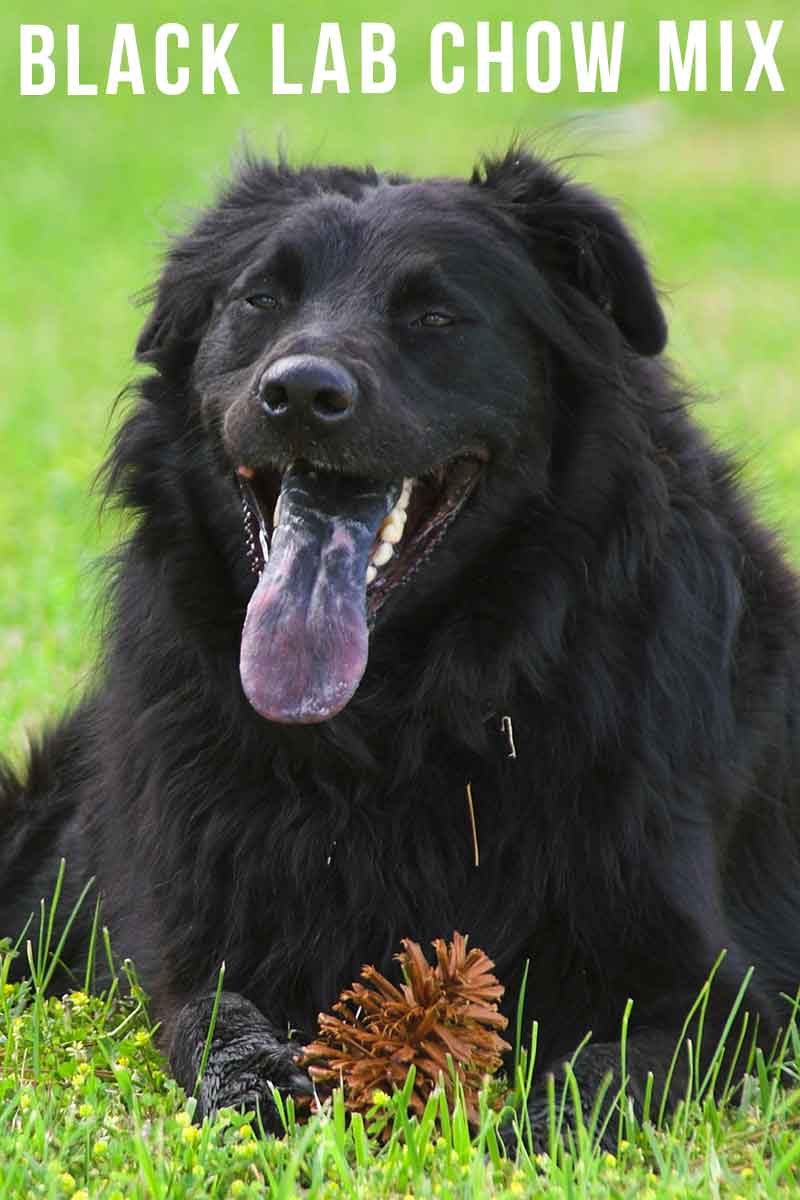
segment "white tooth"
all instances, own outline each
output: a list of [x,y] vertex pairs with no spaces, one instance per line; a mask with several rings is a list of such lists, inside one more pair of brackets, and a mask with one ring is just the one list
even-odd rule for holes
[[377,575],[377,568],[373,565],[369,565],[366,572],[366,581],[368,585],[372,583]]
[[273,528],[277,528],[280,522],[280,516],[282,504],[282,494],[280,494],[276,502],[273,515]]
[[395,544],[399,543],[403,535],[403,523],[393,514],[381,527],[380,535],[381,541],[386,543]]
[[400,496],[395,507],[404,510],[408,505],[413,485],[413,479],[408,477],[404,479]]
[[371,560],[376,567],[382,566],[389,562],[393,554],[393,549],[391,545],[385,541],[381,541]]
[[264,563],[267,563],[269,559],[269,544],[267,536],[263,528],[259,526],[259,540]]

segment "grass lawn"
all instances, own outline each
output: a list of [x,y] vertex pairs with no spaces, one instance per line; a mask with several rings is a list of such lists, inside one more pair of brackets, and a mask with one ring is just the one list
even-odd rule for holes
[[[345,0],[334,11],[322,0],[266,7],[253,0],[217,0],[202,12],[188,1],[137,0],[134,11],[105,12],[87,0],[43,0],[34,13],[22,0],[5,0],[0,48],[4,167],[0,189],[0,362],[0,745],[13,759],[23,754],[27,736],[80,690],[97,641],[93,560],[115,537],[114,527],[99,528],[89,487],[109,439],[112,400],[132,374],[131,351],[141,316],[129,299],[153,278],[164,229],[181,221],[183,206],[207,199],[242,134],[269,152],[282,141],[293,159],[348,159],[417,173],[467,172],[478,151],[500,149],[514,132],[532,132],[547,150],[575,154],[574,172],[622,201],[668,296],[672,328],[670,353],[698,388],[697,418],[740,453],[762,513],[780,528],[792,557],[800,564],[800,337],[800,152],[800,22],[780,0],[756,6],[763,28],[774,17],[786,18],[777,56],[786,92],[742,92],[751,59],[742,24],[755,10],[742,0],[618,2],[612,10],[576,0],[568,12],[552,0],[532,6],[462,0],[454,14],[411,0],[396,13]],[[751,1077],[725,1113],[708,1098],[693,1099],[670,1125],[634,1124],[624,1112],[618,1154],[600,1152],[587,1131],[572,1151],[506,1162],[496,1152],[489,1116],[473,1141],[458,1114],[442,1127],[398,1121],[383,1147],[360,1124],[344,1125],[340,1108],[274,1142],[251,1136],[257,1123],[230,1113],[199,1129],[188,1122],[191,1103],[164,1075],[141,998],[87,997],[83,979],[66,1001],[44,1000],[34,980],[0,991],[0,1197],[54,1196],[406,1196],[776,1196],[800,1191],[800,1093],[791,1063],[798,1037],[771,1070],[754,1060]],[[136,20],[148,77],[153,31],[161,21],[182,21],[195,33],[203,19],[241,24],[232,58],[240,96],[130,97],[63,97],[20,98],[18,93],[17,26],[22,21],[50,22],[61,46],[66,19],[81,24],[82,77],[103,79],[115,21]],[[514,93],[435,95],[427,80],[427,33],[435,20],[458,19],[470,35],[476,20],[512,17],[519,28],[536,19],[626,19],[622,93],[615,97],[577,95],[566,57],[562,90],[535,97],[521,83]],[[270,22],[286,22],[287,74],[309,84],[317,24],[340,20],[348,50],[356,50],[359,20],[391,20],[397,33],[398,86],[391,95],[272,97],[269,88]],[[663,17],[735,20],[735,92],[720,96],[712,69],[705,95],[658,96],[656,28]],[[475,54],[464,52],[469,80]]]

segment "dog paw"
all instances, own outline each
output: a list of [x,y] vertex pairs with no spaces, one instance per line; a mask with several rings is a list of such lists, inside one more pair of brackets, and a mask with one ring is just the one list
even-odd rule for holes
[[[265,1131],[279,1135],[283,1129],[273,1097],[273,1088],[283,1093],[311,1095],[313,1090],[310,1078],[297,1064],[301,1046],[278,1033],[275,1028],[252,1003],[236,993],[222,993],[210,1048],[197,1092],[195,1118],[199,1121],[225,1107],[244,1109],[259,1107]],[[178,1017],[173,1037],[171,1061],[175,1076],[188,1092],[194,1091],[201,1068],[211,1010],[208,996],[185,1006]]]

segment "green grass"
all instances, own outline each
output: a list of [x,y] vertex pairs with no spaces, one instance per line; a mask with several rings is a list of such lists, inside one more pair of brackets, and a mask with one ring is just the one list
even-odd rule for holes
[[[342,159],[417,172],[466,172],[478,151],[502,148],[514,132],[540,133],[539,144],[557,153],[575,153],[574,171],[621,200],[666,291],[672,327],[671,354],[702,392],[698,419],[742,456],[762,513],[781,529],[793,558],[800,562],[800,427],[798,421],[800,274],[800,158],[797,153],[800,24],[783,4],[761,5],[759,18],[785,17],[778,56],[785,94],[657,96],[655,36],[659,16],[744,19],[755,14],[746,0],[658,3],[620,0],[612,10],[576,0],[568,12],[553,0],[526,9],[492,0],[467,0],[445,11],[411,0],[395,13],[345,0],[334,11],[321,0],[265,7],[254,0],[218,0],[203,12],[187,1],[136,0],[135,12],[101,10],[89,0],[43,1],[33,14],[24,0],[7,0],[0,23],[0,83],[4,120],[0,220],[0,360],[0,746],[19,757],[28,735],[79,691],[94,654],[95,556],[113,540],[114,529],[99,530],[88,488],[109,439],[111,402],[132,374],[131,349],[141,318],[129,298],[153,278],[164,228],[180,222],[183,206],[206,200],[243,132],[257,146],[273,152],[281,139],[294,159]],[[458,1120],[442,1134],[399,1123],[383,1150],[334,1112],[280,1141],[249,1138],[243,1117],[231,1114],[197,1130],[185,1122],[190,1102],[167,1080],[140,999],[84,998],[80,979],[72,1000],[45,1000],[34,982],[9,988],[0,999],[0,1196],[63,1196],[85,1187],[92,1196],[276,1195],[387,1196],[391,1195],[772,1196],[797,1192],[798,1100],[794,1076],[758,1070],[726,1113],[709,1101],[690,1103],[668,1128],[631,1128],[613,1161],[591,1147],[590,1140],[540,1161],[496,1162],[486,1140],[471,1146]],[[22,99],[17,94],[17,25],[25,19],[52,23],[62,44],[65,20],[81,23],[83,77],[96,77],[108,52],[114,20],[135,20],[144,44],[160,21],[240,21],[233,62],[241,96],[127,97]],[[626,19],[622,90],[618,97],[578,96],[566,62],[563,88],[549,98],[528,93],[438,96],[428,86],[426,35],[434,21],[509,18],[520,27],[532,19]],[[269,93],[269,22],[286,21],[290,73],[309,82],[314,30],[322,19],[340,19],[348,49],[356,48],[358,20],[391,19],[398,33],[398,88],[389,96],[272,97]],[[737,86],[748,70],[749,54],[737,57]]]
[[[677,1198],[690,1196],[781,1197],[800,1189],[800,1033],[794,1015],[769,1060],[751,1050],[743,1084],[726,1077],[724,1050],[748,1044],[749,1023],[742,1003],[732,1010],[726,1032],[704,1075],[696,1065],[713,973],[688,1016],[674,1061],[685,1055],[689,1065],[687,1090],[674,1115],[666,1118],[655,1094],[646,1095],[643,1113],[635,1113],[622,1087],[615,1093],[609,1084],[575,1128],[568,1127],[563,1110],[582,1111],[575,1075],[568,1069],[565,1084],[550,1088],[547,1151],[534,1152],[525,1115],[534,1059],[518,1027],[514,1079],[488,1081],[480,1100],[478,1128],[469,1126],[458,1085],[450,1105],[440,1084],[419,1117],[407,1110],[414,1074],[394,1096],[377,1091],[366,1114],[349,1114],[338,1090],[306,1125],[298,1119],[291,1098],[277,1098],[284,1134],[266,1138],[259,1113],[227,1110],[195,1123],[195,1101],[170,1080],[132,963],[125,962],[119,977],[96,907],[89,964],[70,992],[60,998],[46,995],[65,937],[53,942],[59,887],[50,905],[43,901],[37,941],[0,945],[0,1200],[9,1197],[131,1198],[301,1196],[314,1200],[455,1196],[484,1200],[528,1196]],[[92,993],[96,955],[105,956],[114,982],[106,993]],[[520,1144],[513,1153],[504,1152],[497,1128],[510,1120],[516,1125]],[[8,982],[16,955],[26,954],[30,976],[22,982]]]

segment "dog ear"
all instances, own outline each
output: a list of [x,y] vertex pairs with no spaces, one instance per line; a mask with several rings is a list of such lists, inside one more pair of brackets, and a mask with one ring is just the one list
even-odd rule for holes
[[231,181],[223,186],[214,203],[202,213],[188,232],[172,240],[159,281],[148,295],[153,302],[151,311],[139,336],[135,352],[138,361],[154,365],[160,370],[182,370],[191,365],[212,315],[216,297],[235,277],[279,213],[289,205],[299,177],[281,158],[277,163],[251,156],[246,148]]
[[174,253],[169,257],[156,287],[151,311],[139,335],[135,350],[136,359],[141,362],[172,369],[188,366],[193,359],[209,320],[213,305],[213,291],[187,266],[182,269]]
[[558,287],[575,288],[611,317],[630,346],[642,355],[658,355],[667,343],[667,323],[642,251],[614,209],[589,188],[574,183],[545,162],[512,148],[503,159],[485,161],[482,172],[473,173],[472,183],[496,192],[506,210],[522,223],[536,264]]

